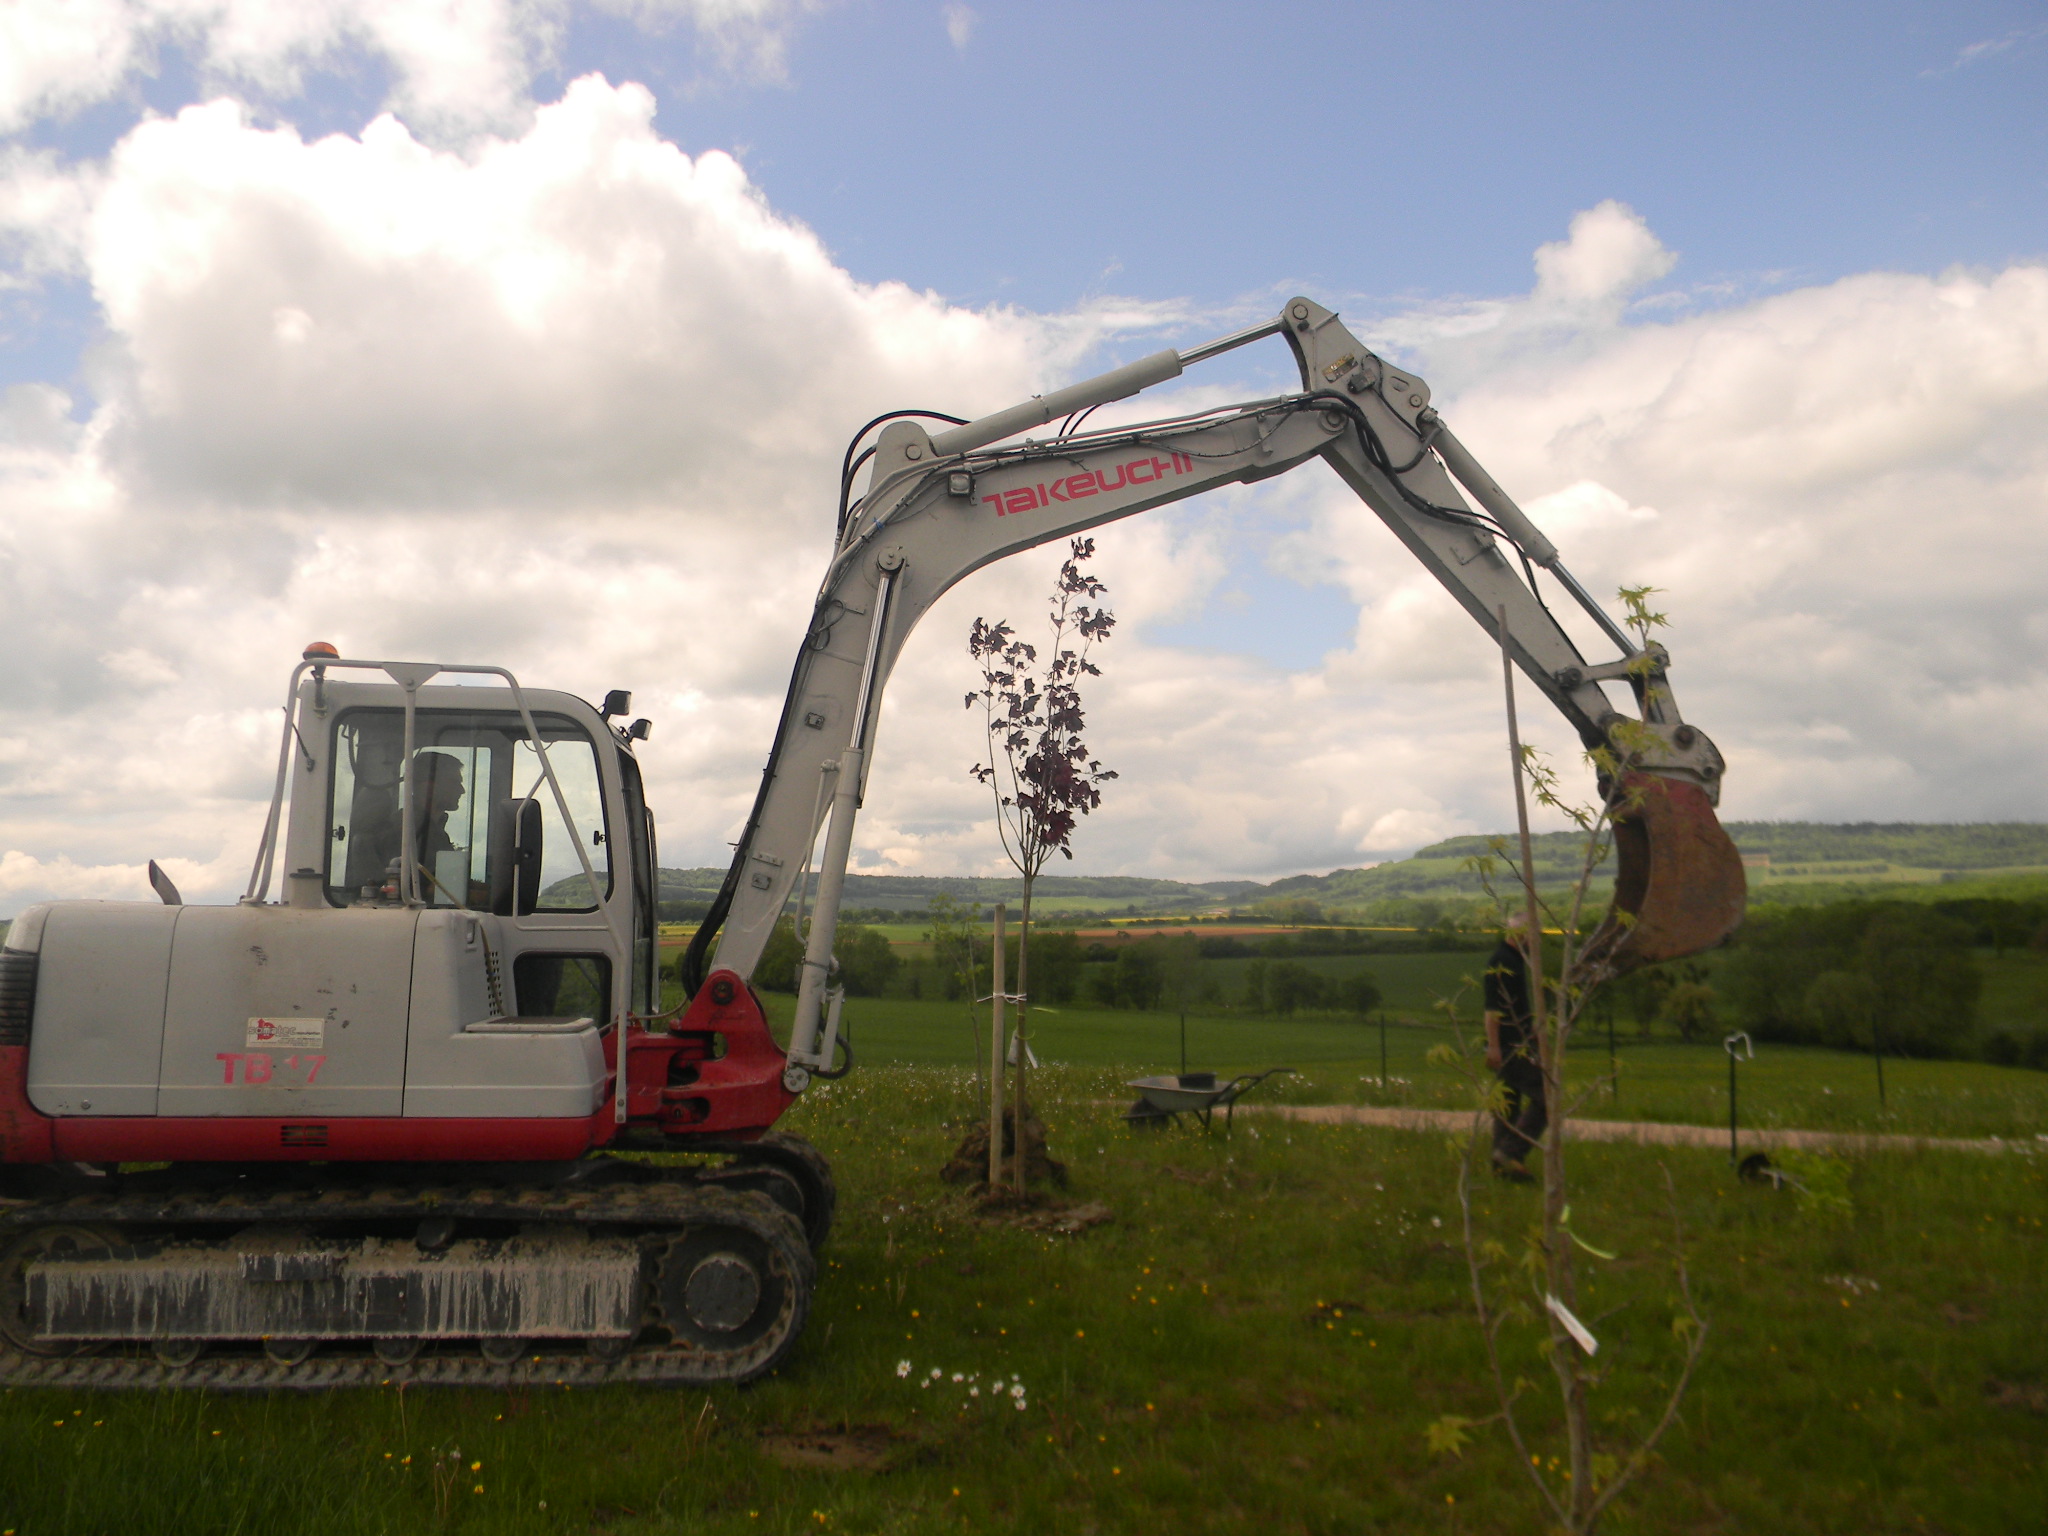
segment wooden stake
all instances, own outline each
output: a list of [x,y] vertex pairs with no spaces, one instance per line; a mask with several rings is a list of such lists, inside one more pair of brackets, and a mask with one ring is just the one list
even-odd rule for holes
[[1003,1053],[1006,1008],[1005,985],[1006,906],[998,902],[993,913],[992,1014],[992,1036],[990,1061],[991,1107],[988,1177],[989,1191],[994,1192],[1002,1183],[1002,1117],[1005,1068]]
[[1014,1130],[1014,1188],[1021,1195],[1025,1193],[1028,1183],[1027,1117],[1028,1113],[1027,1071],[1029,1059],[1027,990],[1030,912],[1033,881],[1026,880],[1020,927],[1020,954],[1017,1009],[1014,1039],[1017,1078],[1012,1107],[1012,1119]]

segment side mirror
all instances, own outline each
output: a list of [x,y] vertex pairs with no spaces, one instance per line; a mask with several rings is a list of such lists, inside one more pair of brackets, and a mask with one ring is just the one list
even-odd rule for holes
[[541,804],[536,798],[507,798],[498,800],[492,808],[488,855],[491,909],[495,915],[525,916],[537,909],[541,882],[543,843]]
[[607,692],[599,714],[608,722],[612,716],[628,714],[632,706],[632,693],[628,690],[614,689]]

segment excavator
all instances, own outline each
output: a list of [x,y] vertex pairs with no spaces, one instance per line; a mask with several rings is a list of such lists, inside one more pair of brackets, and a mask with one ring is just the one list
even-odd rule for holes
[[[291,670],[269,809],[245,894],[233,905],[189,905],[152,863],[157,902],[61,900],[27,908],[0,947],[0,1384],[306,1390],[394,1382],[462,1385],[745,1382],[777,1368],[802,1335],[835,1205],[828,1161],[775,1123],[810,1086],[852,1067],[833,955],[836,920],[886,682],[915,623],[944,591],[988,562],[1229,483],[1259,481],[1318,459],[1333,469],[1572,724],[1621,796],[1614,904],[1591,946],[1613,974],[1719,944],[1744,914],[1743,867],[1715,814],[1725,764],[1710,738],[1678,714],[1665,651],[1616,622],[1437,414],[1423,379],[1369,351],[1327,307],[1296,297],[1270,320],[1186,351],[1169,350],[977,420],[900,410],[871,421],[848,447],[834,550],[800,644],[775,741],[720,892],[680,963],[685,1002],[661,1009],[656,838],[636,754],[650,733],[621,690],[596,707],[486,665],[355,659],[317,642]],[[1087,415],[1232,349],[1278,336],[1293,348],[1302,390],[1135,425],[1089,429]],[[779,1043],[750,982],[778,917],[813,889],[793,1022]],[[1584,656],[1545,602],[1538,571],[1613,655]]]

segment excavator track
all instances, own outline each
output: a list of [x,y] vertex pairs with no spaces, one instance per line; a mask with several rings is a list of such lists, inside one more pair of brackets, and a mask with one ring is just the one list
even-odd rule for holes
[[142,1353],[47,1359],[0,1350],[0,1386],[102,1390],[206,1390],[218,1392],[313,1391],[357,1387],[418,1386],[473,1388],[581,1388],[620,1384],[655,1386],[701,1386],[755,1379],[761,1372],[736,1375],[722,1364],[684,1350],[661,1348],[632,1351],[625,1359],[608,1363],[567,1351],[529,1356],[505,1366],[474,1355],[424,1353],[408,1365],[388,1365],[369,1354],[324,1354],[287,1366],[260,1354],[207,1356],[189,1366],[170,1367]]
[[[576,1387],[610,1384],[694,1385],[755,1380],[786,1359],[807,1319],[817,1271],[803,1216],[818,1217],[819,1193],[758,1158],[705,1169],[598,1158],[542,1178],[475,1170],[430,1181],[360,1174],[344,1183],[295,1180],[201,1179],[174,1169],[28,1201],[0,1201],[0,1385],[263,1392],[393,1385]],[[295,1320],[273,1331],[263,1317]]]

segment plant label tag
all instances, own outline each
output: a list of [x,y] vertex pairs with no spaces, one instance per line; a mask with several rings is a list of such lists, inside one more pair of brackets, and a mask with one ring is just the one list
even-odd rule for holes
[[1578,1318],[1554,1295],[1545,1293],[1545,1306],[1557,1319],[1583,1351],[1589,1356],[1596,1355],[1598,1348],[1598,1341]]
[[246,1022],[245,1045],[252,1048],[321,1049],[324,1045],[324,1018],[285,1018],[251,1017]]

